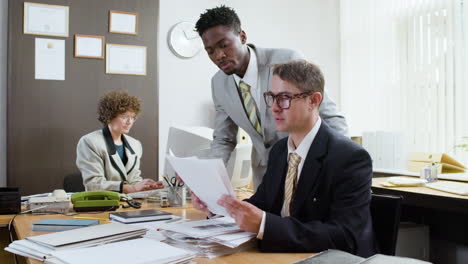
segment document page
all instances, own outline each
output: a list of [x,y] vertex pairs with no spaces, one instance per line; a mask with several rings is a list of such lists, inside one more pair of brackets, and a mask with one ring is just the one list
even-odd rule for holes
[[225,216],[229,216],[225,208],[218,205],[217,202],[221,197],[224,194],[236,197],[229,179],[225,166],[221,159],[199,159],[194,157],[184,158],[180,158],[172,156],[166,156],[169,162],[177,173],[194,193],[207,205],[209,210],[214,213]]

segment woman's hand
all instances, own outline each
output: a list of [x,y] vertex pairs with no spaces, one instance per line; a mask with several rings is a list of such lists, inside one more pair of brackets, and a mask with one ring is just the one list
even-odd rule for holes
[[164,188],[162,181],[155,181],[151,179],[143,179],[142,181],[132,185],[125,184],[123,187],[123,192],[126,193],[130,193],[143,191],[147,190],[158,189]]

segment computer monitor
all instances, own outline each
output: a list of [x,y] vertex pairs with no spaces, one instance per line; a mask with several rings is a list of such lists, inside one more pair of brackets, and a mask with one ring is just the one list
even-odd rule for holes
[[[213,140],[213,129],[206,127],[170,127],[169,132],[166,151],[166,155],[169,155],[169,149],[176,157],[188,157],[195,156],[199,158],[207,158],[210,151],[210,147]],[[232,153],[227,165],[226,168],[232,184],[234,188],[248,185],[250,183],[252,176],[251,164],[250,160],[252,147],[250,143],[238,144]],[[170,178],[175,176],[175,171],[166,159],[164,167],[163,174]]]

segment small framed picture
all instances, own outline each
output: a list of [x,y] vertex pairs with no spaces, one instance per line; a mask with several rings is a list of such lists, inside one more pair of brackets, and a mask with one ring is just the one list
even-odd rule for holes
[[117,11],[111,10],[109,13],[109,32],[112,33],[122,34],[137,35],[138,29],[138,13],[127,12],[121,11]]
[[137,75],[146,75],[146,46],[127,45],[115,44],[111,44],[107,43],[106,46],[106,74],[114,74]]
[[23,26],[23,30],[24,34],[28,34],[49,36],[64,37],[68,37],[69,23],[69,7],[67,6],[43,4],[38,3],[24,2]]
[[74,57],[81,58],[104,59],[104,46],[105,40],[104,36],[89,35],[75,34]]

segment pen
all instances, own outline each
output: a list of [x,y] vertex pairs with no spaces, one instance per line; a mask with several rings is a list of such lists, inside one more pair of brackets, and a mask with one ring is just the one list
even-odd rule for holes
[[177,191],[175,187],[173,186],[167,178],[166,176],[162,175],[163,178],[169,186],[175,195],[178,196],[181,201],[182,201],[182,197],[181,196]]
[[92,220],[96,220],[109,221],[109,219],[107,218],[90,217],[83,217],[75,216],[72,218],[77,219],[83,219]]
[[173,188],[172,184],[170,183],[166,176],[162,175],[163,179],[165,180],[169,187]]

